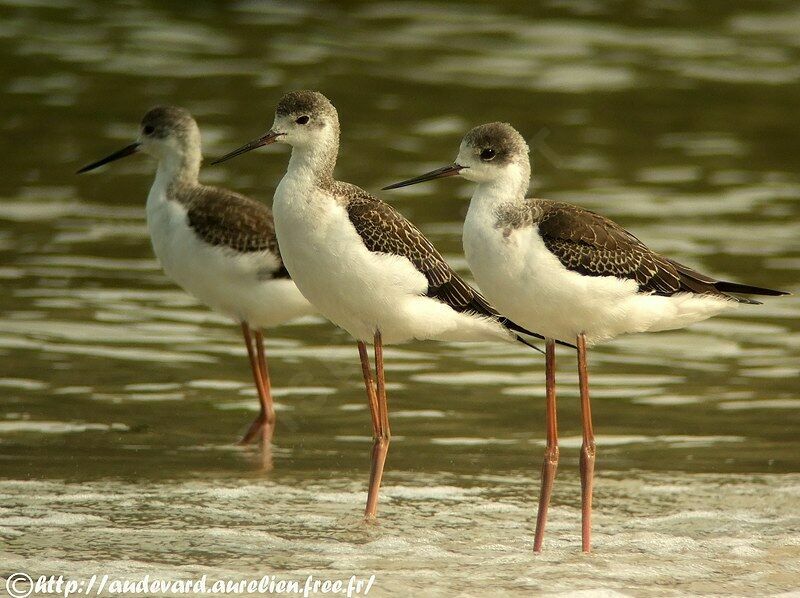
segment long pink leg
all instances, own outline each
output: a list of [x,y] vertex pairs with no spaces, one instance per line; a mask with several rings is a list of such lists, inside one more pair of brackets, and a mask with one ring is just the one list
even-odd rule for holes
[[271,393],[271,382],[265,353],[263,331],[257,330],[254,335],[258,361],[262,384],[264,389],[265,399],[262,403],[262,410],[265,414],[266,418],[266,427],[273,431],[276,419],[273,400]]
[[377,403],[375,383],[372,376],[371,365],[367,349],[364,342],[358,340],[358,347],[359,353],[368,401],[372,422],[373,430],[377,429],[378,425],[377,412]]
[[585,334],[581,333],[577,337],[578,368],[581,404],[582,434],[582,444],[580,458],[580,468],[582,497],[582,550],[587,553],[591,551],[591,526],[593,483],[596,447],[593,429],[589,391],[588,370],[586,354],[586,341]]
[[391,436],[389,427],[387,398],[385,384],[382,338],[380,332],[376,332],[374,339],[375,362],[377,385],[373,385],[368,356],[365,345],[359,341],[359,349],[370,408],[373,427],[373,444],[371,469],[367,502],[365,512],[365,519],[369,521],[376,518],[380,487]]
[[265,391],[266,402],[262,402],[262,412],[265,416],[265,421],[261,428],[261,463],[263,472],[273,470],[272,440],[275,429],[276,417],[271,391],[271,384],[264,347],[264,340],[262,330],[255,331],[255,341],[259,368],[263,387]]
[[541,552],[549,505],[551,499],[554,480],[556,475],[559,458],[555,374],[556,363],[555,356],[555,341],[549,338],[546,343],[546,445],[541,475],[541,485],[534,543],[534,552]]
[[267,442],[271,439],[275,421],[275,413],[270,389],[263,344],[263,337],[260,331],[255,332],[255,343],[252,337],[250,329],[246,322],[241,322],[242,330],[261,407],[260,413],[253,421],[240,442],[242,445],[250,442],[260,433],[263,441]]

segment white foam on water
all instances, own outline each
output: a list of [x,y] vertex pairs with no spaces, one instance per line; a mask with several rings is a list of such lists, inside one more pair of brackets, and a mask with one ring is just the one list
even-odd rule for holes
[[400,410],[391,412],[391,419],[402,418],[443,418],[448,416],[444,411],[434,410]]
[[[756,476],[634,472],[598,476],[595,488],[594,553],[588,558],[579,553],[578,480],[559,475],[541,556],[531,551],[537,480],[527,476],[489,476],[485,481],[394,470],[385,477],[379,525],[359,523],[366,492],[365,479],[331,478],[314,482],[297,479],[230,482],[211,479],[138,483],[105,481],[71,484],[58,482],[0,481],[0,533],[6,540],[1,557],[8,570],[69,570],[72,576],[90,576],[94,570],[128,578],[147,574],[172,580],[204,573],[213,578],[228,578],[263,572],[264,558],[296,573],[346,578],[356,570],[376,573],[375,595],[407,595],[410,588],[468,597],[490,586],[501,595],[608,596],[651,594],[653,588],[666,587],[681,595],[735,594],[768,588],[771,595],[796,590],[800,542],[792,531],[800,522],[800,514],[793,494],[780,490],[800,488],[798,474]],[[139,504],[140,514],[134,528],[120,514]],[[49,550],[49,542],[59,537],[70,545],[69,552]]]
[[[241,410],[255,412],[260,412],[260,405],[258,401],[254,400],[243,400],[241,401],[230,401],[214,403],[214,408],[223,411],[232,411]],[[273,406],[276,412],[286,412],[295,410],[295,407],[284,403],[274,402]],[[257,396],[257,392],[253,392],[253,398]]]
[[246,385],[243,382],[231,380],[222,380],[200,379],[188,381],[187,386],[191,388],[214,390],[236,390],[241,388]]
[[[706,446],[718,443],[733,442],[743,442],[747,438],[735,436],[695,436],[661,435],[650,436],[640,435],[604,435],[595,436],[597,447],[623,446],[633,444],[667,443],[673,448],[681,447]],[[581,447],[583,441],[581,436],[563,436],[558,439],[560,448],[576,449]],[[529,441],[533,444],[544,446],[546,441],[542,439],[533,439]]]
[[390,486],[385,491],[385,495],[395,498],[410,500],[450,500],[457,501],[468,500],[473,496],[479,494],[483,491],[479,489],[468,489],[450,486],[432,486],[420,487],[398,486]]
[[520,440],[512,439],[487,438],[453,437],[448,438],[433,438],[429,441],[433,444],[448,446],[478,446],[493,445],[516,444]]
[[17,516],[4,517],[0,522],[3,527],[16,528],[59,527],[71,527],[73,526],[106,522],[104,518],[97,516],[85,514],[61,513],[35,517]]
[[182,386],[177,383],[136,383],[134,384],[128,384],[124,386],[124,389],[128,391],[140,391],[145,392],[174,390],[179,388]]
[[468,128],[468,123],[461,117],[454,115],[446,115],[417,122],[413,130],[418,134],[427,136],[450,135],[455,135],[460,134]]
[[742,375],[757,378],[796,378],[800,377],[800,368],[796,367],[790,367],[776,366],[774,367],[750,368],[742,368],[739,373]]
[[484,371],[472,371],[468,372],[440,373],[423,374],[411,376],[411,379],[417,382],[432,384],[446,384],[479,385],[512,384],[520,381],[520,375],[511,373]]
[[76,433],[92,431],[126,431],[129,429],[127,425],[118,423],[112,424],[47,421],[19,420],[15,421],[0,421],[0,434],[15,433],[33,433],[55,434]]
[[337,388],[319,386],[293,387],[283,387],[279,386],[274,388],[272,392],[273,396],[277,397],[297,395],[302,396],[328,396],[336,394],[339,392]]
[[0,378],[0,387],[7,388],[11,388],[23,390],[41,390],[47,388],[50,384],[37,380],[18,378]]
[[[597,388],[591,388],[590,393],[592,398],[601,399],[619,399],[645,397],[659,392],[660,388],[636,387],[612,387],[604,388],[601,386]],[[543,383],[537,385],[523,386],[512,386],[501,389],[501,394],[512,396],[528,396],[540,398],[546,396],[546,391]],[[574,385],[559,383],[557,377],[557,395],[560,397],[579,397],[579,388]]]
[[668,395],[657,395],[655,396],[638,398],[631,401],[637,404],[660,406],[675,406],[699,403],[703,402],[705,398],[694,396]]
[[95,400],[116,403],[122,403],[127,401],[142,402],[182,401],[185,397],[183,392],[172,393],[105,393],[95,392],[91,394],[91,398]]
[[747,410],[772,409],[800,409],[800,399],[761,399],[763,400],[743,401],[723,401],[718,403],[717,407],[722,410],[728,411]]

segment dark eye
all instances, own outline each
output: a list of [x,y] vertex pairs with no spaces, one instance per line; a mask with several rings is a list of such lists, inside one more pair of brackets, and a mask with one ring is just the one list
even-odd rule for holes
[[485,161],[489,161],[493,159],[495,157],[496,153],[492,148],[486,148],[482,150],[480,154],[480,158]]
[[305,115],[303,115],[296,119],[295,123],[302,125],[304,125],[308,123],[310,119],[309,120],[309,116]]
[[150,135],[154,133],[155,128],[152,125],[148,125],[144,127],[143,131],[145,135]]

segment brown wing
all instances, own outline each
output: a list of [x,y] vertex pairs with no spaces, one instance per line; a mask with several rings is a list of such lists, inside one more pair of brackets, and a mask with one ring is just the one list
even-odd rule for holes
[[427,296],[443,302],[458,312],[470,312],[494,318],[510,329],[541,338],[541,336],[530,332],[504,317],[476,290],[467,283],[451,268],[432,244],[414,225],[392,207],[353,185],[339,183],[335,191],[337,195],[346,198],[346,206],[350,220],[367,248],[373,252],[404,256],[426,277],[428,283]]
[[546,246],[566,268],[590,276],[613,276],[637,281],[640,292],[668,296],[681,292],[715,295],[743,303],[760,303],[754,300],[738,297],[730,294],[782,295],[786,292],[718,280],[698,272],[682,264],[651,251],[637,238],[614,222],[596,213],[565,203],[533,199],[529,204],[532,215]]
[[[653,252],[633,235],[612,221],[600,215],[570,204],[540,200],[531,200],[531,207],[545,245],[566,268],[587,276],[613,276],[618,278],[635,280],[640,291],[668,296],[683,291],[702,292],[685,285],[677,264],[668,259]],[[716,291],[710,286],[705,292]]]
[[224,246],[241,253],[261,252],[268,251],[279,259],[279,268],[273,273],[272,277],[288,277],[280,256],[271,210],[266,205],[242,195],[224,189],[202,186],[194,189],[185,200],[189,224],[196,234],[206,242],[216,246]]

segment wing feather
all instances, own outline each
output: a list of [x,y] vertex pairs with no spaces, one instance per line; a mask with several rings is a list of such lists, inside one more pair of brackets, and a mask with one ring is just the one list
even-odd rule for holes
[[391,206],[364,192],[353,194],[354,186],[348,186],[349,198],[347,209],[350,220],[366,246],[370,251],[402,256],[408,259],[426,278],[428,282],[427,296],[440,300],[459,312],[469,310],[489,316],[495,317],[499,315],[478,292],[469,285],[451,268],[429,240],[409,221]]
[[[669,296],[679,292],[690,290],[684,283],[682,274],[676,263],[650,250],[640,240],[611,220],[593,212],[565,203],[531,199],[531,208],[541,236],[546,246],[566,268],[587,276],[613,276],[618,278],[635,280],[640,292]],[[704,292],[714,291],[713,286]]]
[[271,274],[271,278],[288,278],[289,274],[283,264],[278,247],[278,240],[275,234],[275,224],[272,218],[272,210],[260,202],[232,191],[204,185],[199,185],[186,189],[171,189],[172,193],[180,198],[186,208],[189,225],[196,235],[208,244],[220,247],[226,247],[240,253],[252,253],[268,251],[278,260],[278,267]]
[[471,312],[498,320],[503,325],[513,331],[541,338],[538,334],[529,331],[503,316],[475,289],[460,277],[449,265],[422,232],[390,205],[370,195],[356,186],[345,183],[338,183],[334,191],[337,196],[346,198],[346,206],[350,220],[366,246],[370,251],[402,256],[408,259],[428,280],[427,296],[439,300],[458,312]]
[[197,186],[179,193],[187,210],[188,224],[200,238],[211,245],[226,247],[241,253],[270,252],[278,259],[278,268],[272,273],[272,278],[289,277],[281,259],[271,210],[260,202],[234,192],[209,186]]

